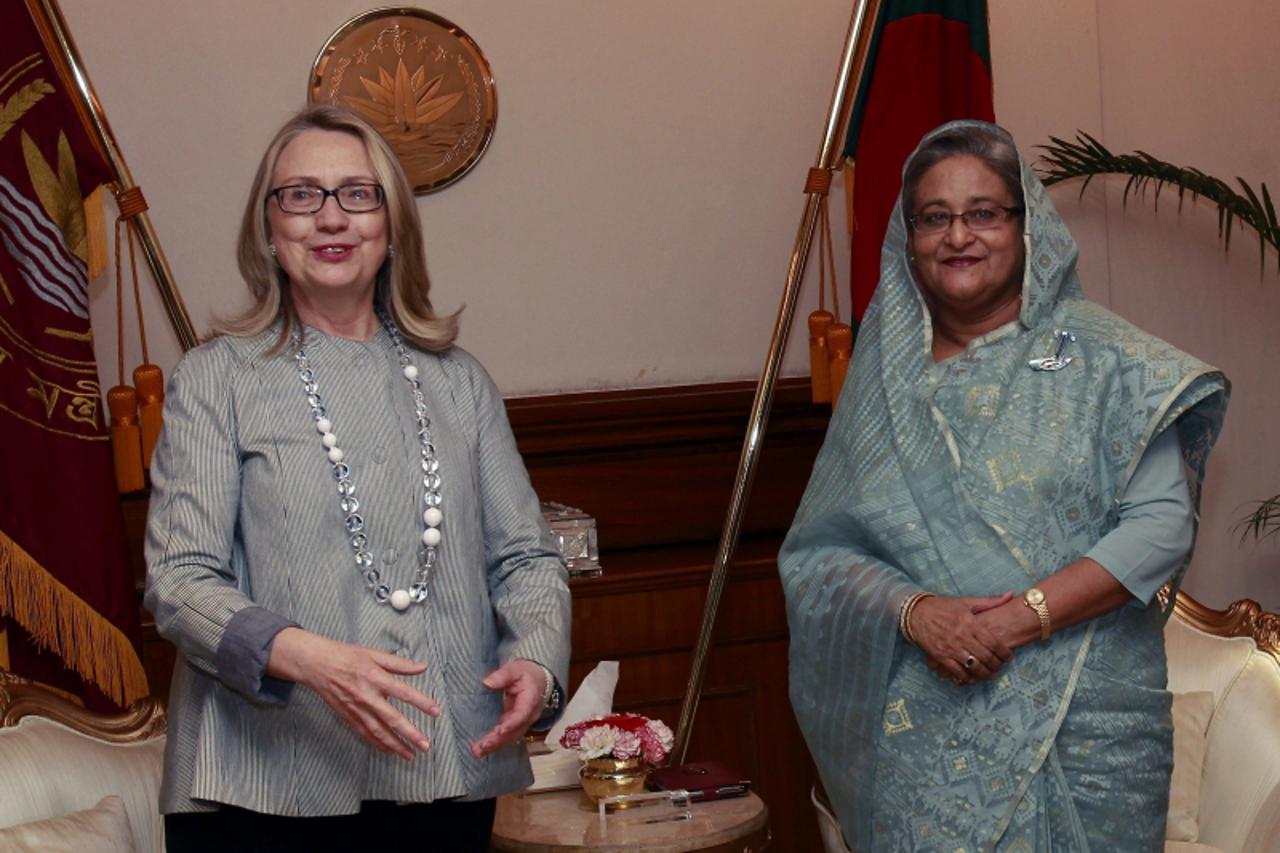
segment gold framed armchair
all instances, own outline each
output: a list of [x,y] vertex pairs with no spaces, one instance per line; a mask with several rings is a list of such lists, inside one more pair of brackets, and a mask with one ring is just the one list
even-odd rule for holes
[[124,715],[106,715],[90,712],[46,688],[0,670],[0,849],[90,849],[114,850],[163,851],[163,824],[158,809],[166,717],[159,701],[151,697],[134,704]]
[[[1220,611],[1206,606],[1180,592],[1164,634],[1168,659],[1168,689],[1175,694],[1175,778],[1171,792],[1170,839],[1165,850],[1280,851],[1280,615],[1264,611],[1254,600],[1242,599]],[[1194,810],[1186,829],[1195,828],[1191,838],[1173,839],[1179,803]],[[1206,692],[1207,713],[1178,714],[1185,697]],[[1181,784],[1194,790],[1178,790]]]

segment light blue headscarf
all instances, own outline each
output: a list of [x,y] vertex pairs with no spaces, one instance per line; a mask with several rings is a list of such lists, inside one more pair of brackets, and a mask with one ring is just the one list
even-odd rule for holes
[[[1077,247],[1031,168],[1022,163],[1026,254],[1020,320],[995,330],[943,364],[933,362],[931,316],[910,271],[902,200],[890,221],[882,255],[881,280],[861,326],[850,372],[796,519],[779,556],[791,630],[791,699],[847,838],[857,850],[882,849],[1082,849],[1084,826],[1095,825],[1120,848],[1157,819],[1113,823],[1107,810],[1146,808],[1116,793],[1096,808],[1072,791],[1073,779],[1122,766],[1146,766],[1167,784],[1168,706],[1159,608],[1126,607],[1018,650],[998,679],[968,688],[954,686],[926,670],[923,654],[900,639],[895,619],[902,600],[920,589],[943,595],[989,595],[1022,590],[1083,555],[1118,522],[1118,502],[1146,446],[1170,425],[1177,429],[1196,507],[1207,454],[1219,431],[1228,393],[1224,376],[1084,299],[1075,271]],[[1028,362],[1055,353],[1055,331],[1074,333],[1071,365],[1060,371],[1033,371]],[[1101,755],[1084,755],[1113,719],[1152,732],[1148,740],[1122,737]],[[986,128],[1013,144],[1006,131],[978,122],[954,122],[934,130],[922,142],[966,125]],[[1078,689],[1087,689],[1100,717],[1071,702]],[[1059,751],[1058,738],[1070,743],[1070,756]]]

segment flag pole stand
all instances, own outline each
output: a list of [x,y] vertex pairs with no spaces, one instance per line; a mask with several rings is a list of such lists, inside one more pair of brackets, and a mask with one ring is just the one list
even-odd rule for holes
[[881,4],[880,0],[856,0],[848,31],[813,172],[826,173],[826,186],[816,186],[812,179],[806,187],[806,203],[793,248],[780,304],[763,370],[757,386],[728,509],[711,575],[699,635],[694,649],[693,662],[676,731],[671,763],[679,764],[685,762],[693,722],[699,702],[719,606],[729,566],[736,549],[786,345],[812,243],[820,207],[825,201],[831,173],[836,167],[850,115],[852,103],[865,72],[874,26]]
[[[132,192],[140,194],[112,132],[56,0],[26,0],[26,4],[53,58],[63,64],[63,79],[73,84],[76,105],[92,138],[104,156],[115,179],[117,200]],[[145,207],[134,215],[137,231],[146,259],[172,327],[184,352],[194,348],[199,341],[143,202]]]

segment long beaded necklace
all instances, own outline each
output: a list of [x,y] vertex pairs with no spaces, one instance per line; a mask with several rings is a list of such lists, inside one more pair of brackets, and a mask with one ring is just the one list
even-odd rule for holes
[[295,331],[292,340],[299,377],[304,387],[314,423],[332,470],[356,567],[377,603],[388,604],[398,611],[405,611],[413,604],[423,604],[428,597],[429,579],[438,558],[438,548],[442,539],[441,526],[443,519],[439,465],[417,367],[413,364],[397,327],[382,310],[376,311],[397,352],[402,374],[408,383],[413,397],[424,489],[423,529],[417,570],[414,582],[406,589],[393,590],[382,578],[369,545],[365,525],[350,468],[340,447],[302,343],[300,332]]

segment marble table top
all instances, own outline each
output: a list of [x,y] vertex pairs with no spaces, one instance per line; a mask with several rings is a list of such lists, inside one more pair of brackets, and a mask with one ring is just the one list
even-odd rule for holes
[[690,853],[694,851],[748,853],[766,850],[769,841],[768,812],[762,800],[752,792],[746,796],[690,805],[692,820],[620,825],[610,817],[602,827],[596,810],[579,788],[569,790],[513,794],[499,797],[491,849],[497,853]]

